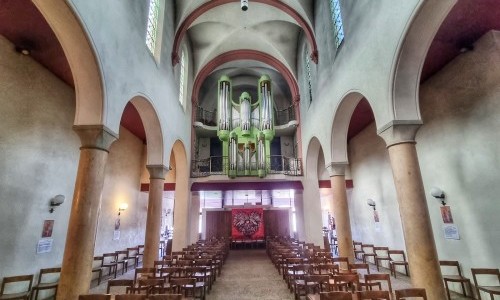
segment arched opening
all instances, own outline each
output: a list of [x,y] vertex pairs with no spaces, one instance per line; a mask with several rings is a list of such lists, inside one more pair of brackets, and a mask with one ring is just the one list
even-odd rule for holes
[[187,159],[187,155],[183,141],[177,140],[174,144],[171,152],[175,166],[172,167],[172,178],[175,182],[174,221],[173,245],[171,250],[176,251],[180,251],[190,243],[190,226],[198,227],[198,218],[190,219],[190,206],[189,177],[189,164]]

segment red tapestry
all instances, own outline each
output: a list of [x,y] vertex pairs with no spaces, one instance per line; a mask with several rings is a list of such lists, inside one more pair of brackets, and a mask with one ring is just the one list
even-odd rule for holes
[[264,227],[263,208],[252,208],[246,209],[232,209],[232,236],[233,240],[251,239],[253,240],[264,239]]

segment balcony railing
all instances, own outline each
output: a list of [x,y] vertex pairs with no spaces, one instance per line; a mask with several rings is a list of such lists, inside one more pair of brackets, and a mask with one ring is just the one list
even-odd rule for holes
[[[228,156],[213,156],[208,158],[199,160],[193,160],[192,163],[191,177],[195,178],[200,177],[205,177],[213,175],[228,175]],[[300,158],[293,158],[280,155],[273,155],[268,157],[266,164],[267,174],[282,174],[290,176],[302,176],[302,162]],[[245,172],[243,163],[238,162],[236,169],[237,169],[237,176],[245,176]],[[251,172],[257,171],[257,162],[251,162],[249,168]],[[256,176],[255,174],[250,176]]]
[[295,112],[295,108],[293,104],[287,108],[280,110],[276,110],[275,113],[275,123],[277,126],[282,125],[288,124],[291,121],[296,120]]

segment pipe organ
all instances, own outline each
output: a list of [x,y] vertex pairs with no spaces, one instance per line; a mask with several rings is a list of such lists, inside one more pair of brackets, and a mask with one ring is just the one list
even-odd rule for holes
[[266,176],[269,170],[270,156],[270,143],[274,137],[273,100],[270,76],[262,75],[258,82],[258,99],[253,102],[249,92],[243,92],[237,101],[232,100],[232,84],[230,78],[226,76],[222,76],[218,83],[218,126],[217,134],[223,145],[223,155],[227,160],[224,165],[224,168],[231,179],[240,176],[258,176],[262,178]]

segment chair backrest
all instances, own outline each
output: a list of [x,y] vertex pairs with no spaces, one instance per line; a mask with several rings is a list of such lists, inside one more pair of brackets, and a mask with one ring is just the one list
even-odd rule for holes
[[146,294],[120,294],[119,295],[115,295],[115,300],[144,300],[148,299]]
[[337,291],[333,291],[331,292],[320,292],[320,300],[352,300],[353,298],[352,299],[353,294],[349,292]]
[[93,264],[92,267],[94,268],[101,267],[103,263],[103,256],[94,256],[93,260]]
[[127,252],[128,252],[127,256],[129,257],[133,257],[137,256],[137,255],[139,252],[139,247],[129,247],[128,249],[127,247]]
[[455,267],[457,271],[459,276],[462,276],[460,266],[458,261],[446,261],[440,260],[439,262],[440,266],[449,267]]
[[112,279],[107,281],[107,288],[106,292],[109,293],[110,293],[111,286],[112,287],[133,287],[134,283],[134,281],[133,280],[123,279]]
[[60,277],[61,269],[60,267],[56,268],[48,268],[40,269],[40,273],[38,279],[37,284],[43,283],[47,283],[58,282]]
[[425,289],[421,288],[411,288],[407,289],[395,290],[395,294],[396,300],[402,300],[411,297],[419,297],[425,300],[427,300],[426,292]]
[[370,290],[366,291],[358,291],[357,294],[357,298],[358,300],[367,299],[380,299],[391,300],[389,291],[379,290],[381,291],[373,290]]
[[496,275],[498,281],[500,282],[500,272],[498,268],[494,269],[495,268],[471,268],[471,270],[473,277],[474,283],[477,287],[478,285],[477,275]]
[[144,278],[142,279],[138,279],[138,284],[139,290],[141,290],[145,287],[154,287],[163,288],[164,284],[164,280],[161,278]]
[[115,253],[104,253],[102,257],[103,257],[103,264],[109,263],[111,262],[115,262],[117,259],[117,254]]
[[333,279],[335,285],[345,283],[351,283],[355,285],[356,289],[360,289],[359,279],[359,275],[357,274],[344,274],[340,275],[334,275],[330,277]]
[[128,251],[126,250],[121,250],[119,251],[115,251],[115,252],[117,256],[117,260],[122,260],[128,257]]
[[391,283],[390,274],[368,274],[366,275],[365,276],[365,282],[370,283],[368,282],[372,282],[385,281],[387,284],[389,290],[392,294],[392,287]]
[[149,295],[149,300],[180,300],[183,298],[182,294],[159,294],[155,295]]
[[389,250],[388,253],[388,255],[391,261],[406,261],[406,256],[404,251],[402,250]]
[[156,273],[156,269],[154,268],[136,268],[135,271],[134,280],[136,283],[138,279],[143,278],[151,278],[155,277]]
[[339,272],[339,265],[335,264],[323,264],[321,265],[317,265],[316,267],[320,274],[338,274]]
[[105,294],[88,294],[86,295],[81,295],[79,296],[79,300],[111,300],[111,295]]
[[[4,277],[2,283],[0,290],[0,295],[3,295],[6,289],[5,289],[7,285],[11,285],[11,284],[15,285],[15,289],[12,290],[17,293],[20,292],[26,292],[31,290],[33,282],[33,279],[34,275],[30,274],[32,275],[22,275],[18,276]],[[27,288],[25,289],[21,289],[25,286],[27,286]]]
[[382,256],[387,257],[388,255],[389,248],[387,247],[374,247],[373,250],[374,253],[378,255],[376,256]]
[[194,286],[196,283],[196,279],[194,278],[171,278],[169,283],[173,293],[181,293],[183,289],[183,286],[190,285],[190,286]]
[[365,270],[366,272],[366,274],[370,274],[370,270],[368,264],[364,263],[355,263],[353,264],[349,264],[348,266],[348,270],[352,272],[353,270],[357,270],[357,271],[361,270]]
[[365,253],[375,253],[373,252],[374,250],[374,245],[372,244],[362,244],[361,246],[361,250]]

